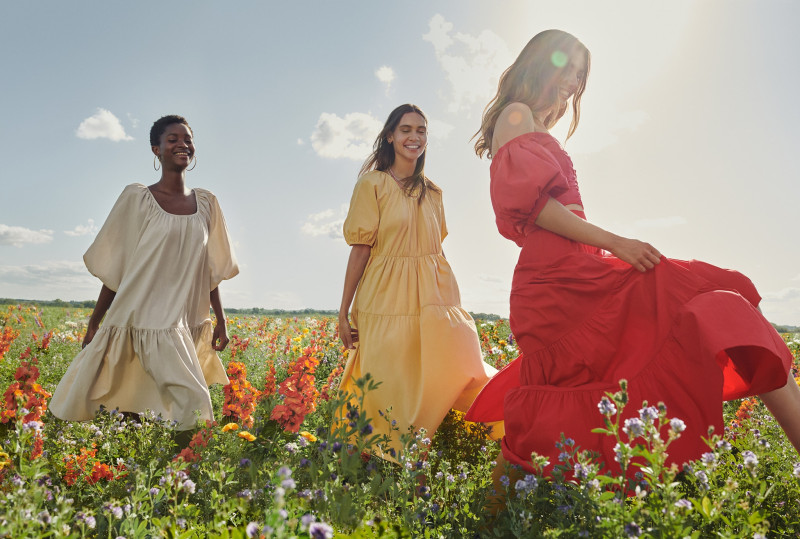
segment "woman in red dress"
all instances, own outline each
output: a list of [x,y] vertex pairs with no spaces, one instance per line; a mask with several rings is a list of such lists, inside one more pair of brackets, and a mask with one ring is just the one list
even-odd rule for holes
[[549,132],[571,104],[573,115],[568,137],[576,130],[590,62],[589,50],[573,36],[555,29],[536,34],[500,79],[497,95],[486,108],[475,148],[478,155],[491,157],[491,197],[499,232],[522,248],[513,279],[510,303],[510,326],[523,354],[492,379],[476,400],[466,418],[477,421],[505,420],[503,459],[531,470],[531,451],[548,457],[551,465],[557,463],[560,450],[554,447],[563,432],[582,449],[595,451],[614,468],[614,438],[590,432],[603,424],[597,406],[605,392],[618,390],[618,380],[626,378],[631,405],[624,415],[634,416],[643,400],[666,403],[669,416],[683,419],[687,428],[669,448],[669,461],[679,463],[697,458],[708,448],[702,440],[711,425],[719,435],[723,432],[722,401],[759,394],[783,428],[794,447],[800,451],[800,390],[789,372],[793,357],[783,341],[757,308],[760,298],[747,276],[700,262],[668,259],[648,243],[615,235],[587,222],[571,159]]

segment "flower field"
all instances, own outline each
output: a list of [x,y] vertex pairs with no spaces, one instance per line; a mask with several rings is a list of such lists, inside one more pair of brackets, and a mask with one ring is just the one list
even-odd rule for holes
[[[279,318],[232,315],[228,321],[229,348],[221,355],[232,383],[211,388],[216,420],[179,435],[170,423],[146,414],[139,418],[103,409],[92,422],[70,423],[57,420],[48,410],[49,397],[80,347],[90,310],[25,304],[0,306],[0,537],[360,537],[774,537],[800,534],[800,458],[757,398],[725,403],[725,433],[709,433],[707,454],[680,469],[663,465],[671,443],[684,429],[683,421],[656,403],[627,403],[626,384],[597,404],[597,428],[616,439],[622,474],[612,475],[568,438],[553,441],[563,451],[551,477],[509,469],[500,480],[506,501],[502,506],[492,505],[492,471],[499,448],[482,425],[466,423],[460,413],[451,412],[436,435],[403,433],[406,449],[397,465],[369,456],[380,440],[371,427],[377,421],[390,421],[390,415],[369,419],[357,410],[358,395],[341,395],[337,390],[345,359],[333,318]],[[486,361],[500,368],[518,354],[506,320],[477,322]],[[800,335],[785,335],[799,365]],[[368,377],[358,384],[363,393],[376,386]],[[546,464],[534,456],[534,467],[542,470]]]

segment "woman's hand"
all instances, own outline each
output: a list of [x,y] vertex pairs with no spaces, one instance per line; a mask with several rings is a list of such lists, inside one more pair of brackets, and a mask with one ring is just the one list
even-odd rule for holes
[[352,328],[347,315],[339,315],[339,335],[342,342],[346,349],[353,349],[356,342],[358,342],[358,332],[357,328]]
[[659,251],[648,243],[633,239],[617,237],[614,242],[610,247],[609,251],[618,258],[628,263],[640,272],[644,272],[655,267],[660,261],[662,255]]
[[89,324],[85,335],[81,345],[82,349],[87,347],[93,339],[98,330],[98,326],[91,324]]
[[229,341],[227,333],[227,324],[224,318],[222,320],[218,320],[214,328],[212,342],[212,348],[217,351],[223,351],[226,347]]

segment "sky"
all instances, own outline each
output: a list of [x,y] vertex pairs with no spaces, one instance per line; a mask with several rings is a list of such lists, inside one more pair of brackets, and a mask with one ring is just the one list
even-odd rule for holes
[[[389,112],[400,103],[417,103],[430,119],[426,174],[443,189],[449,232],[443,247],[459,281],[464,308],[507,317],[510,284],[519,249],[497,233],[489,197],[488,161],[476,158],[470,140],[501,75],[533,34],[556,27],[576,35],[593,54],[579,128],[565,146],[574,160],[588,219],[616,233],[649,241],[668,257],[701,260],[748,274],[763,296],[762,311],[773,323],[800,325],[800,250],[797,243],[800,166],[800,105],[797,100],[800,3],[784,0],[563,1],[513,0],[493,2],[467,0],[236,2],[185,1],[85,2],[0,0],[0,201],[0,298],[95,300],[102,284],[86,271],[81,259],[125,184],[157,182],[147,135],[154,119],[166,114],[185,115],[194,131],[198,164],[187,176],[188,186],[209,188],[220,200],[241,268],[241,275],[220,285],[225,307],[281,309],[338,309],[349,249],[340,234],[358,171]],[[552,132],[563,141],[569,116]]]

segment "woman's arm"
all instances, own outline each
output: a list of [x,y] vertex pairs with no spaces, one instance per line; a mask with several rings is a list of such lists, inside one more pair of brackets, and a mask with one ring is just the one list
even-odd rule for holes
[[540,227],[575,241],[604,249],[610,252],[620,259],[628,263],[641,272],[651,269],[660,262],[661,254],[658,250],[649,244],[641,241],[622,237],[607,231],[582,219],[574,214],[557,201],[551,198],[545,205],[535,222]]
[[210,292],[210,302],[216,318],[216,322],[213,333],[212,344],[212,348],[217,351],[223,351],[226,347],[229,341],[227,333],[227,322],[222,304],[218,287]]
[[115,298],[116,292],[103,285],[100,292],[94,309],[88,323],[87,331],[82,343],[82,348],[85,348],[93,339],[99,328],[99,326],[107,311]]
[[342,300],[339,312],[339,334],[343,344],[348,349],[354,348],[354,343],[358,341],[358,330],[351,328],[349,320],[349,311],[358,285],[364,272],[365,268],[370,256],[371,249],[370,245],[356,244],[352,246],[346,270]]

